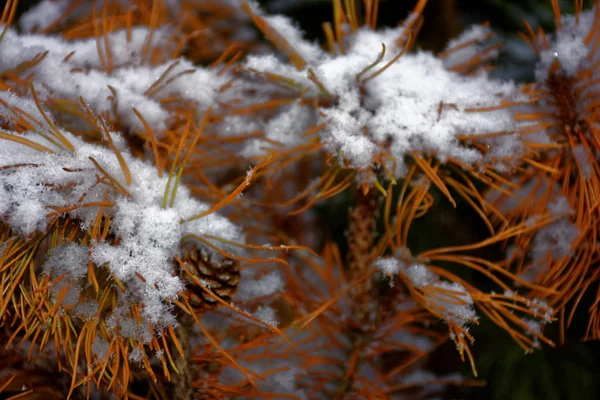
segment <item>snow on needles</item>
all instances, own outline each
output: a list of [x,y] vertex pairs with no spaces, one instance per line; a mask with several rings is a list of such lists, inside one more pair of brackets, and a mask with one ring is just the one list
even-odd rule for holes
[[[378,76],[374,75],[403,51],[404,43],[396,43],[404,35],[407,25],[375,31],[364,27],[346,38],[344,54],[330,54],[312,44],[303,41],[297,29],[291,24],[284,26],[286,19],[265,18],[277,31],[308,63],[301,71],[272,55],[252,55],[246,60],[245,67],[252,72],[276,74],[292,80],[300,87],[321,98],[321,119],[318,123],[326,122],[326,126],[321,132],[322,141],[331,153],[340,154],[356,169],[374,168],[380,161],[380,154],[389,153],[396,161],[395,177],[401,177],[405,173],[404,158],[414,152],[423,155],[434,154],[443,162],[450,159],[470,165],[485,161],[482,153],[459,142],[456,136],[476,137],[485,133],[506,132],[504,143],[497,144],[500,154],[492,148],[486,157],[499,158],[518,150],[515,144],[519,138],[511,134],[517,129],[510,110],[500,105],[528,100],[514,83],[493,80],[483,71],[473,76],[464,76],[448,70],[443,60],[426,51],[403,54]],[[365,73],[366,68],[376,62],[378,55],[382,59]]]
[[[211,207],[194,199],[186,187],[179,187],[173,206],[169,208],[161,207],[168,176],[160,178],[154,166],[133,157],[126,152],[121,153],[132,175],[131,184],[127,184],[118,159],[113,151],[97,145],[87,143],[67,132],[61,134],[73,145],[74,151],[57,149],[39,134],[28,132],[22,134],[9,132],[15,140],[3,140],[0,149],[0,219],[9,224],[13,230],[27,237],[37,232],[45,232],[46,226],[58,215],[54,211],[80,221],[83,229],[89,229],[98,215],[98,203],[113,202],[104,208],[103,214],[111,217],[111,232],[119,240],[94,242],[82,252],[71,245],[64,245],[54,248],[44,267],[45,272],[54,277],[67,273],[70,278],[76,279],[87,274],[89,259],[98,267],[108,267],[112,275],[124,284],[126,291],[120,295],[119,307],[134,303],[143,304],[143,317],[146,322],[158,327],[176,323],[166,300],[176,298],[184,288],[182,281],[173,274],[175,266],[174,257],[180,255],[182,238],[189,234],[201,235],[208,234],[235,242],[244,242],[243,233],[224,217],[214,214],[186,222],[182,222],[207,210]],[[19,142],[21,138],[44,146],[54,151],[38,151]],[[113,179],[127,191],[128,196],[117,192],[108,182]],[[27,100],[11,97],[12,104]],[[100,171],[93,161],[97,162],[106,173]],[[116,139],[119,133],[111,133]]]
[[[166,122],[172,114],[159,100],[163,97],[175,96],[184,101],[192,102],[201,114],[214,103],[219,89],[228,78],[211,70],[195,66],[186,59],[173,60],[159,65],[144,65],[145,52],[150,48],[159,48],[167,53],[172,47],[169,41],[172,35],[168,27],[156,28],[149,43],[150,31],[147,27],[133,27],[129,38],[126,29],[107,34],[108,50],[96,38],[68,41],[56,37],[33,34],[20,34],[10,27],[0,45],[0,72],[6,72],[29,64],[35,56],[45,54],[38,63],[29,67],[28,72],[33,73],[33,80],[42,98],[49,97],[78,102],[81,97],[95,113],[115,113],[125,127],[141,132],[145,128],[133,111],[134,107],[144,116],[148,123],[158,134],[167,127]],[[111,65],[107,67],[105,59],[98,53],[111,52]],[[106,67],[112,68],[108,73]]]
[[476,321],[478,317],[473,306],[474,302],[469,293],[460,283],[454,282],[443,281],[424,264],[408,264],[394,257],[388,258],[380,258],[375,261],[374,266],[379,269],[385,274],[391,275],[401,273],[407,278],[411,285],[418,289],[423,289],[430,288],[434,289],[431,295],[426,289],[424,292],[426,301],[425,305],[447,321],[456,323],[460,326],[466,326],[469,322]]
[[57,20],[68,8],[69,4],[69,0],[58,0],[56,1],[42,0],[21,16],[19,23],[23,30],[30,32],[35,28],[43,29],[50,25],[52,22]]
[[571,15],[562,16],[562,28],[548,38],[549,47],[540,51],[540,61],[536,67],[535,75],[538,82],[543,82],[547,79],[549,71],[557,60],[560,66],[561,72],[566,76],[574,77],[582,66],[589,66],[599,61],[600,53],[596,51],[594,59],[588,59],[591,51],[591,47],[590,43],[594,44],[594,40],[590,41],[588,37],[593,31],[596,17],[597,18],[597,10],[590,10],[580,13],[578,17]]
[[489,26],[485,25],[474,25],[463,32],[457,37],[449,41],[445,48],[446,54],[443,61],[446,68],[452,68],[460,65],[476,57],[481,57],[485,60],[493,59],[499,56],[499,51],[493,47],[491,51],[486,51],[486,46],[484,45],[493,34]]

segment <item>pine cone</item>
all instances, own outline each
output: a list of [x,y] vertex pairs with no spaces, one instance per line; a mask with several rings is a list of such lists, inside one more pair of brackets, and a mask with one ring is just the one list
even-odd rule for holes
[[225,301],[230,302],[237,289],[240,278],[239,262],[231,258],[222,257],[217,254],[211,254],[202,248],[196,248],[187,252],[186,256],[182,260],[193,275],[204,284],[204,288],[200,287],[197,281],[186,273],[182,276],[187,285],[186,292],[189,297],[191,305],[196,309],[204,309],[217,303],[217,299],[205,290],[208,289],[215,295]]

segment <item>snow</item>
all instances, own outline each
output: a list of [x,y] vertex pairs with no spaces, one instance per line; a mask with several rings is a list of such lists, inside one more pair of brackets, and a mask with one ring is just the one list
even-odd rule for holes
[[535,235],[532,248],[530,253],[534,264],[540,263],[550,254],[554,260],[573,255],[572,249],[575,242],[578,238],[581,232],[577,225],[565,218],[561,219],[540,229]]
[[592,176],[593,170],[593,164],[589,161],[594,159],[594,158],[590,151],[583,145],[579,144],[572,148],[572,153],[579,167],[580,172],[582,177],[589,180]]
[[274,309],[268,306],[263,306],[265,307],[260,307],[252,314],[257,318],[268,325],[277,326],[278,322],[276,312]]
[[[494,132],[514,132],[518,127],[507,107],[475,112],[479,108],[494,108],[506,103],[528,100],[514,83],[493,80],[484,72],[468,77],[449,71],[442,60],[427,52],[405,53],[377,77],[372,76],[404,49],[395,44],[406,28],[403,24],[397,28],[377,31],[362,28],[347,39],[345,54],[331,54],[313,49],[304,51],[308,64],[301,72],[271,54],[249,56],[243,65],[252,73],[271,73],[290,79],[310,94],[323,98],[323,104],[319,110],[323,116],[316,123],[327,123],[320,133],[323,142],[331,154],[341,154],[354,168],[362,170],[376,168],[379,154],[389,152],[398,163],[393,177],[400,178],[405,172],[404,158],[414,152],[424,155],[435,154],[442,162],[453,160],[472,165],[486,161],[482,153],[457,141],[459,135],[477,139],[478,135]],[[492,155],[495,162],[507,155],[515,156],[519,149],[519,137],[508,134],[506,140],[496,138],[495,143],[500,150]],[[308,44],[294,33],[286,37],[292,47],[301,53]],[[376,60],[383,43],[387,49],[380,62],[357,81],[357,76]],[[313,74],[319,85],[308,78]],[[483,32],[470,32],[473,36]],[[284,31],[294,28],[289,26]]]
[[60,17],[67,9],[69,5],[69,0],[42,0],[37,4],[21,16],[19,20],[19,24],[24,31],[30,32],[36,27],[40,30],[42,30]]
[[[33,34],[19,34],[10,27],[0,45],[0,72],[11,70],[20,64],[28,62],[37,54],[47,53],[43,60],[28,70],[33,75],[33,82],[42,98],[50,97],[78,102],[81,97],[96,114],[113,113],[113,107],[123,126],[139,132],[144,131],[144,127],[133,111],[134,107],[142,114],[154,131],[158,134],[167,127],[166,122],[172,114],[159,100],[164,97],[176,96],[181,101],[188,101],[197,106],[198,113],[203,114],[216,100],[219,88],[230,78],[225,74],[217,76],[217,71],[195,66],[185,59],[166,61],[156,66],[144,64],[144,52],[150,31],[147,27],[133,27],[129,41],[126,30],[121,30],[108,34],[113,70],[107,72],[99,54],[96,38],[68,41],[56,37]],[[166,41],[170,36],[168,27],[159,27],[153,31],[151,46],[167,50],[172,46]],[[116,104],[111,99],[113,93],[109,86],[116,92]],[[100,44],[101,53],[107,50]],[[169,73],[162,78],[164,72]]]
[[435,313],[442,316],[445,320],[454,322],[460,326],[464,326],[478,318],[473,307],[473,301],[470,295],[460,283],[454,282],[441,281],[435,273],[431,272],[427,266],[423,264],[408,264],[401,260],[394,258],[380,258],[375,261],[374,265],[386,273],[401,273],[406,276],[411,285],[418,289],[421,289],[426,299],[426,306],[430,307]]
[[[182,281],[174,274],[174,257],[180,254],[180,243],[187,234],[203,235],[207,234],[242,243],[244,238],[239,229],[226,219],[215,213],[186,223],[181,222],[206,210],[210,207],[192,198],[187,188],[180,187],[172,208],[162,209],[161,204],[168,177],[159,178],[155,166],[137,159],[126,153],[122,155],[132,174],[132,184],[125,183],[118,159],[112,151],[100,146],[88,143],[64,131],[63,136],[75,147],[73,152],[57,149],[54,153],[38,152],[14,141],[4,141],[0,149],[0,197],[4,199],[0,212],[0,217],[9,223],[14,231],[26,236],[43,231],[55,216],[48,216],[50,212],[76,205],[80,208],[59,213],[80,220],[83,230],[90,227],[98,213],[98,206],[85,207],[86,203],[103,202],[105,193],[110,193],[106,201],[113,201],[116,205],[104,208],[104,214],[112,216],[111,231],[120,239],[118,244],[103,241],[92,243],[89,258],[99,267],[104,266],[126,286],[126,291],[120,298],[123,307],[131,302],[143,304],[143,316],[146,322],[158,327],[176,322],[167,303],[169,299],[175,299],[184,288]],[[66,273],[73,279],[85,276],[88,268],[88,247],[73,243],[57,247],[52,251],[43,267],[44,271],[54,278]],[[125,196],[112,190],[106,182],[97,180],[102,175],[89,158],[94,158],[110,176],[125,187],[130,196]],[[39,143],[40,136],[30,132],[19,134],[12,131],[13,136]],[[141,333],[131,327],[128,332],[135,337]],[[114,323],[123,328],[122,320],[117,319]],[[19,164],[28,164],[20,167],[10,167]],[[115,131],[112,136],[119,137]]]
[[44,265],[44,269],[51,277],[58,277],[64,274],[69,276],[72,279],[76,279],[85,276],[86,271],[82,269],[73,269],[72,265],[86,265],[88,260],[88,249],[75,243],[69,243],[67,244],[63,244],[51,250]]
[[460,283],[454,282],[439,281],[431,285],[436,288],[442,289],[446,292],[436,293],[436,297],[428,296],[429,305],[437,312],[441,314],[446,320],[451,321],[462,327],[473,321],[477,321],[478,317],[473,306],[473,301],[470,295]]
[[379,258],[374,262],[374,266],[382,272],[387,275],[393,275],[399,273],[400,269],[399,261],[393,258]]
[[568,15],[562,16],[562,28],[549,37],[549,48],[543,49],[540,53],[540,61],[536,68],[535,75],[538,82],[544,82],[555,61],[558,61],[562,73],[566,76],[575,76],[579,69],[586,66],[590,55],[590,49],[585,41],[595,22],[595,10],[589,10],[581,13],[578,18],[572,15]]
[[[445,67],[449,69],[465,63],[474,58],[483,54],[482,51],[486,48],[485,43],[494,34],[488,25],[474,25],[464,31],[456,38],[449,41],[444,49],[449,53],[443,59]],[[496,58],[500,53],[495,49],[487,53],[482,61]]]
[[234,299],[242,302],[264,297],[270,296],[278,292],[283,291],[284,287],[284,282],[281,274],[277,271],[272,271],[258,278],[254,278],[254,273],[251,271],[246,269],[241,272],[242,279],[249,283],[240,285]]
[[281,15],[271,15],[269,16],[263,16],[264,19],[270,27],[274,29],[277,33],[289,43],[293,44],[293,47],[304,60],[313,60],[321,56],[322,52],[318,44],[306,42],[302,39],[303,34],[294,24],[294,23],[289,17]]

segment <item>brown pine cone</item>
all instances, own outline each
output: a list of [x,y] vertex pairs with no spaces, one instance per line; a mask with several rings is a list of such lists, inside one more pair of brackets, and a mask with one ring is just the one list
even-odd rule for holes
[[[240,277],[239,261],[230,258],[222,257],[217,254],[211,254],[202,248],[195,248],[187,251],[185,256],[182,260],[193,275],[204,284],[204,288],[200,287],[197,281],[186,273],[183,274],[183,278],[186,283],[186,293],[189,297],[190,303],[195,309],[204,309],[217,303],[215,295],[225,301],[230,302],[237,289]],[[205,289],[209,289],[214,295],[209,294]]]

